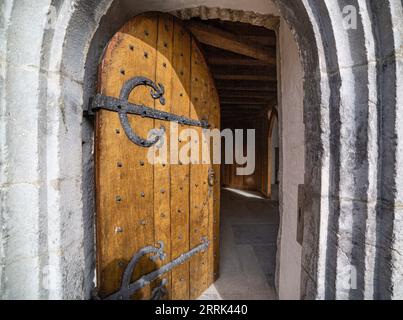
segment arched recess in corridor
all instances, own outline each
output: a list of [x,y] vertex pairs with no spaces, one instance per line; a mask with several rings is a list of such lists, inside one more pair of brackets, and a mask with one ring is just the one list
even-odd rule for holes
[[273,200],[278,200],[278,190],[272,190],[275,188],[278,181],[279,158],[278,124],[278,113],[276,108],[273,108],[270,112],[268,116],[269,128],[268,145],[268,172],[267,191],[267,197]]

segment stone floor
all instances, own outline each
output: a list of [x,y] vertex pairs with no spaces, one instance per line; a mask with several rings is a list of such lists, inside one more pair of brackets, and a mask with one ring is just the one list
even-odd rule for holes
[[270,300],[275,299],[274,280],[276,253],[276,244],[279,220],[278,203],[263,198],[257,193],[245,192],[232,189],[223,189],[222,193],[221,206],[221,245],[220,268],[220,278],[199,299],[204,300]]

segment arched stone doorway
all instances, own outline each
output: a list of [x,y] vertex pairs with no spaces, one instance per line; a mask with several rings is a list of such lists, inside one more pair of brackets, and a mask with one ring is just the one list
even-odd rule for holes
[[[306,129],[305,226],[302,260],[302,298],[358,298],[402,298],[402,276],[403,258],[399,253],[402,247],[401,218],[403,167],[401,160],[402,127],[396,116],[402,112],[402,69],[401,48],[403,11],[401,1],[369,2],[352,1],[360,13],[356,29],[344,29],[342,13],[347,2],[326,2],[274,0],[282,15],[294,31],[304,70],[304,116]],[[91,158],[81,156],[91,152],[89,123],[82,123],[82,111],[91,92],[92,74],[84,71],[90,69],[89,61],[96,62],[104,43],[117,28],[135,14],[148,10],[171,11],[180,8],[180,1],[153,1],[133,6],[131,1],[60,1],[55,8],[57,18],[50,29],[47,22],[48,0],[28,4],[17,1],[7,1],[3,4],[1,36],[4,44],[0,50],[2,58],[1,73],[5,85],[0,94],[5,108],[1,115],[2,141],[2,203],[3,241],[1,251],[1,287],[5,297],[15,297],[21,294],[31,298],[89,298],[93,274],[93,215],[90,183]],[[357,289],[346,288],[352,265],[357,271]],[[223,0],[222,7],[237,9],[242,5]],[[209,5],[209,1],[191,1],[188,6]],[[263,2],[256,1],[248,4],[259,11]],[[15,265],[23,257],[29,257],[24,265]],[[26,134],[21,136],[20,128],[26,128]],[[96,48],[89,50],[91,42]]]

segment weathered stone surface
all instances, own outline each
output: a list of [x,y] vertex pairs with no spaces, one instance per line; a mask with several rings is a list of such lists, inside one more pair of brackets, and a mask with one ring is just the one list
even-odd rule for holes
[[[402,18],[402,6],[400,1],[373,1],[369,2],[353,1],[325,2],[303,1],[309,14],[312,30],[306,31],[296,13],[302,11],[300,2],[290,5],[284,1],[275,1],[280,7],[284,16],[295,29],[305,70],[312,73],[314,66],[303,52],[312,50],[313,57],[317,50],[312,43],[325,49],[319,51],[318,61],[321,68],[321,87],[324,96],[330,91],[329,103],[311,95],[304,108],[320,110],[322,119],[329,119],[330,127],[321,121],[324,133],[316,148],[310,144],[315,140],[307,138],[307,161],[306,184],[316,186],[326,183],[322,192],[320,206],[315,207],[308,205],[307,237],[304,245],[303,282],[305,289],[304,297],[311,298],[369,299],[374,298],[387,299],[401,297],[401,282],[391,280],[401,272],[400,254],[393,251],[400,241],[396,241],[399,187],[396,173],[401,167],[397,160],[400,156],[397,117],[401,93],[397,89],[396,82],[402,77],[396,73],[395,53],[400,46],[402,27],[397,21]],[[344,30],[340,14],[346,4],[354,4],[360,13],[357,30]],[[321,162],[322,174],[328,172],[329,176],[316,176],[310,171],[311,160],[319,150],[323,151]],[[345,289],[349,275],[342,271],[354,264],[358,273],[357,290]],[[316,41],[306,44],[306,34],[314,34]],[[316,121],[310,116],[306,121],[308,129]],[[313,197],[317,194],[311,189],[307,197]],[[322,197],[329,193],[330,197],[327,201]],[[330,109],[320,108],[323,104],[328,105]]]
[[[273,0],[293,31],[299,48],[304,71],[304,111],[306,151],[305,183],[307,187],[306,222],[302,262],[302,297],[309,299],[339,298],[368,299],[403,299],[403,124],[399,119],[403,113],[403,9],[401,0],[360,1]],[[53,26],[49,29],[46,22],[51,0],[5,0],[0,3],[0,228],[0,298],[88,298],[93,285],[94,265],[94,217],[92,179],[92,128],[90,122],[82,119],[82,111],[95,88],[96,68],[104,46],[113,33],[134,14],[150,10],[173,11],[183,9],[184,1],[74,0],[55,1],[57,18]],[[354,4],[359,10],[357,30],[344,30],[340,13],[346,4]],[[353,264],[358,270],[357,290],[345,289],[350,275],[345,270]],[[187,1],[186,7],[206,6],[217,7],[220,1]],[[266,10],[265,2],[256,0],[250,3],[257,11]],[[223,6],[240,11],[240,2],[223,1]]]

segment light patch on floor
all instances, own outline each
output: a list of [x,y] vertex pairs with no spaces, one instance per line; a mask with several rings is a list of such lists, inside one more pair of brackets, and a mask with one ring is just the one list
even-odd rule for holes
[[278,213],[278,203],[267,200],[257,194],[233,189],[224,189],[222,193],[221,206],[221,244],[220,267],[220,278],[199,298],[203,300],[272,300],[276,298],[274,287],[274,278],[276,255],[276,245],[279,220]]
[[230,188],[228,188],[222,189],[242,196],[245,197],[249,198],[264,199],[264,198],[260,193],[251,191],[247,191]]

